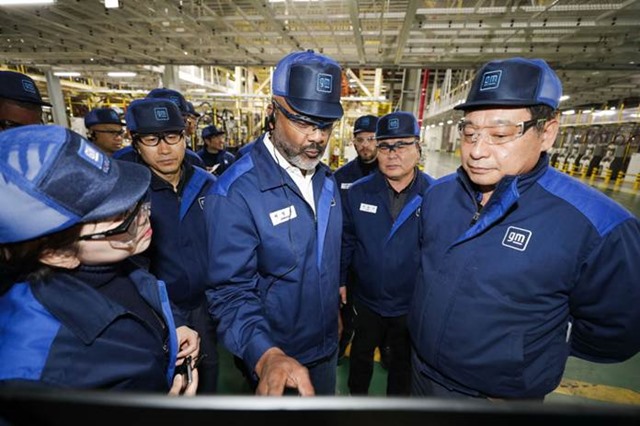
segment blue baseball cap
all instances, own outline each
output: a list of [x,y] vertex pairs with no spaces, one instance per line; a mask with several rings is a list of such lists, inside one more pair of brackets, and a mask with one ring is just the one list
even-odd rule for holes
[[364,115],[355,120],[353,134],[357,134],[361,132],[375,132],[377,123],[379,118],[373,115]]
[[296,112],[306,116],[328,120],[336,120],[341,118],[344,112],[340,102],[342,73],[339,64],[329,57],[314,53],[311,49],[307,51],[291,53],[280,60],[276,66],[272,79],[272,94],[284,97],[291,108]]
[[419,137],[420,135],[420,130],[416,119],[414,115],[408,112],[398,111],[385,115],[379,119],[376,128],[375,136],[377,140],[392,138],[403,138],[412,136]]
[[84,118],[84,123],[86,128],[99,124],[113,124],[124,125],[125,123],[121,120],[116,111],[111,108],[97,108],[90,111]]
[[485,64],[478,72],[475,77],[465,103],[455,106],[454,109],[459,110],[479,109],[484,107],[499,106],[525,107],[537,105],[546,105],[557,110],[562,94],[562,85],[557,75],[543,59],[529,59],[517,57],[511,59],[491,61]]
[[174,103],[178,107],[180,112],[185,115],[189,113],[187,102],[183,95],[179,92],[175,90],[162,88],[152,89],[147,95],[146,98],[152,98],[156,99],[160,98],[164,99],[168,99]]
[[192,103],[188,101],[186,102],[187,108],[187,112],[188,114],[196,117],[200,117],[202,115],[196,111]]
[[115,216],[131,208],[147,192],[151,177],[148,169],[142,165],[112,159],[90,142],[71,130],[55,125],[29,125],[0,132],[0,202],[4,206],[0,211],[0,244],[24,241],[61,231],[77,224],[96,221]]
[[204,139],[219,135],[221,134],[225,134],[226,132],[219,129],[214,125],[212,125],[205,127],[202,131],[202,138]]
[[135,100],[128,107],[125,117],[128,129],[132,132],[140,134],[147,134],[170,131],[184,130],[185,124],[183,117],[175,103],[167,99],[144,98]]
[[32,78],[24,74],[11,71],[0,71],[0,98],[8,99],[16,101],[40,105],[51,106],[51,104],[43,101],[37,86]]

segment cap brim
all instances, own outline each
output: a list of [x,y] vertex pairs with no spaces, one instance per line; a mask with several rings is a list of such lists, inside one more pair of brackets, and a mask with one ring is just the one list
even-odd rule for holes
[[484,108],[497,107],[495,108],[504,107],[526,107],[538,105],[543,104],[539,102],[535,102],[520,100],[503,100],[497,101],[481,100],[483,101],[468,102],[458,105],[454,106],[453,110],[466,110],[478,108]]
[[342,105],[339,103],[329,102],[325,102],[314,100],[301,99],[292,97],[285,97],[287,104],[298,113],[311,117],[321,118],[327,120],[338,120],[343,116],[344,112]]
[[5,96],[0,96],[1,97],[5,99],[9,99],[15,101],[20,102],[37,105],[52,107],[52,104],[42,101],[37,101],[31,98],[24,98],[8,96],[4,95]]
[[184,125],[183,127],[175,127],[165,128],[161,130],[160,130],[156,128],[140,128],[136,129],[133,133],[140,134],[154,134],[160,132],[180,131],[185,130],[185,129]]
[[118,167],[119,174],[117,181],[112,191],[104,200],[102,204],[86,215],[82,217],[81,222],[89,222],[103,219],[115,216],[129,209],[139,201],[145,194],[148,191],[151,177],[149,169],[142,165],[122,160],[112,159],[112,167]]
[[399,134],[389,135],[385,135],[381,137],[376,137],[376,140],[380,140],[396,138],[416,137],[420,137],[412,133],[408,133],[410,134]]

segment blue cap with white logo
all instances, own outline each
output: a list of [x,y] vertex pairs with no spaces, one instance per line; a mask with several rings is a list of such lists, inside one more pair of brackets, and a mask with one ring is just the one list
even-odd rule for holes
[[184,130],[185,126],[184,120],[176,104],[167,99],[160,99],[147,98],[134,100],[127,109],[125,117],[128,129],[133,133],[142,134],[149,134],[161,132]]
[[354,125],[353,134],[357,134],[361,132],[376,132],[376,126],[378,121],[378,117],[373,115],[365,115],[360,117],[355,121]]
[[285,97],[288,104],[295,112],[303,115],[324,120],[336,120],[341,118],[343,114],[343,109],[340,103],[341,87],[341,80],[342,76],[340,66],[332,58],[309,51],[291,53],[283,58],[276,66],[272,79],[272,95]]
[[168,99],[174,103],[179,109],[181,113],[185,115],[189,113],[189,108],[186,100],[183,95],[179,92],[175,90],[162,88],[152,89],[147,95],[146,98],[152,98],[156,99],[160,98],[164,99]]
[[21,73],[10,71],[0,71],[0,98],[10,99],[16,101],[40,105],[51,106],[51,104],[43,101],[39,91],[34,81],[28,76]]
[[90,111],[84,118],[84,123],[86,128],[99,124],[113,124],[124,125],[124,124],[118,115],[116,111],[111,108],[97,108]]
[[455,106],[455,110],[468,110],[496,106],[526,107],[537,105],[547,105],[554,109],[558,108],[562,91],[562,85],[557,75],[543,59],[529,59],[516,57],[504,60],[497,60],[486,63],[477,73],[465,103]]
[[410,113],[402,111],[398,111],[386,115],[380,118],[377,124],[375,136],[377,140],[393,138],[402,138],[414,136],[419,138],[420,134],[420,130],[416,119],[414,115]]
[[214,125],[212,125],[205,127],[202,131],[202,138],[205,139],[223,134],[225,134],[225,132],[219,129]]
[[131,208],[147,192],[151,174],[146,167],[137,164],[112,159],[90,142],[71,130],[55,125],[28,125],[0,132],[0,202],[4,206],[0,211],[0,244],[24,241],[61,231],[77,224],[91,222],[115,216]]

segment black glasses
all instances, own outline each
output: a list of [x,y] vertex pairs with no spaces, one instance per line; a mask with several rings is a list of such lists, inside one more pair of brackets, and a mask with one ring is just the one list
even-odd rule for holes
[[0,120],[0,129],[4,130],[8,130],[14,128],[20,127],[26,125],[24,124],[15,122],[10,120],[5,119],[1,119],[3,120]]
[[399,154],[403,154],[408,151],[409,147],[419,142],[417,138],[416,140],[406,142],[400,141],[394,144],[390,144],[386,142],[381,142],[377,144],[378,151],[384,154],[388,154],[394,151]]
[[124,129],[120,129],[122,130],[93,130],[93,132],[98,133],[102,133],[109,134],[115,137],[116,136],[124,136],[125,132],[126,133]]
[[183,139],[184,135],[184,131],[168,131],[166,132],[162,132],[150,134],[140,135],[135,135],[133,140],[137,141],[146,146],[153,147],[158,145],[162,141],[169,145],[174,145],[178,143]]
[[[139,221],[137,220],[141,213],[145,216],[145,222],[150,212],[150,203],[146,196],[134,206],[134,208],[124,214],[125,218],[122,223],[115,228],[98,233],[82,235],[77,239],[84,241],[88,240],[93,241],[108,239],[113,248],[120,248],[129,244],[135,239],[138,229]],[[111,238],[113,237],[122,237],[120,238]]]
[[311,135],[317,130],[324,134],[330,134],[335,126],[336,121],[326,121],[322,122],[311,119],[305,116],[294,114],[288,111],[277,102],[273,100],[273,104],[288,120],[294,129],[306,135]]

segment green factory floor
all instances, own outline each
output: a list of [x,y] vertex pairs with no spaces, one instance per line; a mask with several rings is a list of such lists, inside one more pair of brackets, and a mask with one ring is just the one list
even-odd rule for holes
[[[546,403],[567,403],[588,404],[611,403],[640,405],[640,354],[625,362],[616,364],[597,364],[574,358],[569,358],[562,382],[558,388],[545,399]],[[249,394],[250,390],[234,365],[231,355],[220,347],[220,366],[219,389],[221,394]],[[586,179],[585,183],[590,184],[621,204],[640,218],[640,190],[636,189],[629,183],[616,185],[613,181],[606,185],[601,181],[590,182]],[[452,154],[428,152],[424,167],[425,172],[436,178],[452,172],[459,164],[459,157]],[[386,372],[377,361],[374,367],[374,373],[370,389],[370,395],[381,396],[385,394],[386,384]],[[337,367],[338,377],[336,395],[348,395],[347,381],[349,365],[348,357],[344,357]]]

